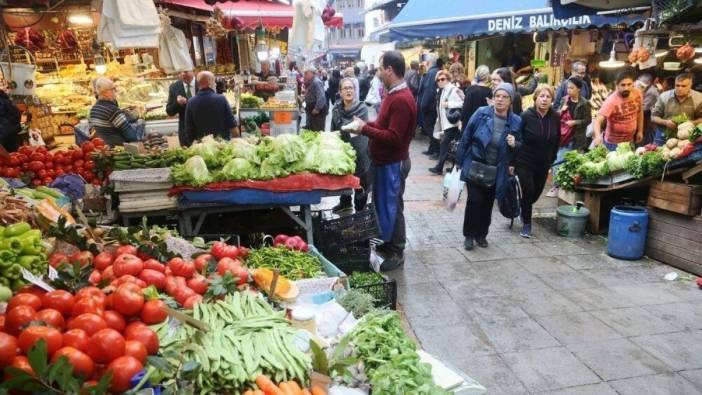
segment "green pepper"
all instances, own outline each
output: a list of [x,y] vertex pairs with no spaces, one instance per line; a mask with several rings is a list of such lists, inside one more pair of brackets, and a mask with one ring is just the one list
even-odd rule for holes
[[11,266],[12,264],[17,263],[16,259],[14,256],[8,259],[4,259],[0,260],[0,269],[5,269]]
[[0,263],[3,261],[8,260],[12,260],[17,256],[12,251],[8,250],[0,250]]
[[14,291],[16,291],[27,285],[27,282],[21,278],[18,278],[11,281],[11,289]]
[[18,236],[21,239],[41,240],[42,236],[41,231],[37,229],[33,229],[33,230],[28,231]]
[[18,236],[27,232],[31,230],[31,226],[25,222],[21,222],[16,224],[10,225],[6,227],[3,233],[5,237],[9,237]]
[[20,278],[22,266],[17,263],[13,263],[10,267],[4,269],[2,273],[3,275],[4,276],[10,279],[15,279]]
[[10,286],[10,279],[7,278],[3,276],[0,276],[0,285],[8,287]]
[[22,250],[23,246],[23,242],[19,238],[15,237],[11,237],[2,241],[0,244],[0,248],[11,252],[15,254],[20,254]]
[[43,247],[41,243],[28,243],[24,245],[23,244],[21,251],[22,255],[39,255],[44,252],[43,251]]
[[40,262],[40,258],[38,256],[34,255],[23,255],[18,258],[17,261],[21,266],[29,270],[30,270],[38,263],[36,262]]
[[1,238],[4,234],[4,232],[6,228],[4,226],[0,226],[0,236]]

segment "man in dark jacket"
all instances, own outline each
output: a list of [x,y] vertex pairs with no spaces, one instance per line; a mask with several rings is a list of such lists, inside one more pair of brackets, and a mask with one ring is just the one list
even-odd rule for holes
[[202,71],[197,76],[197,81],[199,88],[197,95],[187,102],[185,114],[186,145],[190,145],[195,141],[209,134],[229,140],[233,136],[237,134],[236,127],[236,122],[233,115],[232,110],[226,98],[222,95],[215,92],[216,82],[214,74],[207,71]]
[[180,145],[185,147],[188,140],[185,131],[185,110],[187,102],[191,97],[195,95],[197,91],[197,87],[192,70],[187,70],[179,73],[179,81],[173,83],[169,88],[169,94],[166,106],[166,113],[170,116],[178,115],[178,133]]
[[316,69],[310,67],[305,70],[304,76],[305,80],[305,98],[304,96],[307,124],[306,129],[314,131],[325,131],[325,126],[326,116],[329,108],[323,83],[320,78],[316,75]]
[[417,98],[420,82],[420,76],[418,72],[419,67],[419,63],[416,61],[412,61],[410,64],[410,69],[407,73],[405,77],[405,81],[407,82],[408,87],[412,93],[415,98]]
[[12,102],[4,89],[0,89],[0,145],[8,152],[12,152],[16,151],[19,145],[19,141],[18,134],[20,130],[20,112],[16,106]]
[[430,58],[428,62],[430,67],[422,80],[418,95],[418,110],[423,113],[423,119],[422,132],[425,136],[429,136],[431,140],[428,150],[423,152],[425,155],[438,156],[439,148],[439,140],[432,137],[437,116],[435,104],[437,87],[435,79],[437,73],[443,64],[442,60],[436,58],[436,55],[430,54]]

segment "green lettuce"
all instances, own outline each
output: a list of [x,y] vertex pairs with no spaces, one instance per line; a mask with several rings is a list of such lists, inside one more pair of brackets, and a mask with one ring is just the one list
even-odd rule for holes
[[199,143],[192,144],[188,149],[188,154],[191,156],[200,156],[205,162],[209,166],[213,168],[218,167],[222,165],[222,158],[226,158],[221,152],[222,144],[216,141],[210,134],[202,139]]
[[255,179],[258,175],[258,170],[252,163],[245,159],[241,158],[234,158],[225,164],[225,166],[218,172],[217,179],[221,181],[237,181],[251,179]]
[[198,187],[206,184],[212,181],[212,177],[203,158],[197,155],[190,157],[184,164],[175,165],[171,169],[171,176],[175,185],[189,185]]
[[343,141],[337,133],[323,132],[319,136],[316,142],[317,148],[317,160],[316,171],[321,174],[342,175],[353,174],[355,170],[356,152],[350,144]]
[[254,144],[252,144],[246,140],[237,138],[232,140],[230,144],[231,150],[231,157],[244,159],[252,163],[256,164],[260,164],[261,160],[258,155],[257,146]]

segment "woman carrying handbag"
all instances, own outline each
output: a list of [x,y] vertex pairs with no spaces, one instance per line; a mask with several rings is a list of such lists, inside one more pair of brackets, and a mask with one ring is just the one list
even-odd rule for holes
[[452,83],[450,74],[444,70],[440,70],[436,76],[436,80],[438,88],[437,93],[437,101],[436,105],[438,114],[434,130],[434,137],[441,140],[439,156],[436,166],[429,168],[430,172],[437,175],[442,175],[444,170],[443,168],[449,153],[450,148],[452,143],[460,137],[460,131],[459,127],[463,102],[460,89]]

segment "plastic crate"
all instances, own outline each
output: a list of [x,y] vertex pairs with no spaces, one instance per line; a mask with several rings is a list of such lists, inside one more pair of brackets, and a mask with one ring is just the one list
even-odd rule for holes
[[375,307],[382,308],[388,308],[396,311],[397,299],[397,284],[395,280],[381,274],[383,281],[379,283],[353,287],[353,289],[359,290],[371,295],[375,298]]
[[333,251],[361,241],[366,241],[379,236],[379,231],[377,215],[373,205],[369,204],[364,210],[351,214],[332,219],[326,219],[319,217],[316,221],[315,236],[317,240],[316,245],[321,249],[325,251]]
[[339,269],[336,265],[331,262],[324,256],[313,246],[309,246],[309,250],[308,254],[317,257],[320,261],[322,265],[324,271],[328,277],[346,277],[345,272]]
[[355,243],[337,248],[332,250],[326,249],[323,250],[324,255],[329,259],[334,262],[337,267],[345,273],[358,272],[367,272],[371,271],[370,260],[371,247],[368,241]]

